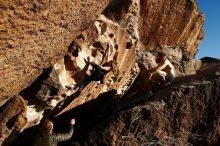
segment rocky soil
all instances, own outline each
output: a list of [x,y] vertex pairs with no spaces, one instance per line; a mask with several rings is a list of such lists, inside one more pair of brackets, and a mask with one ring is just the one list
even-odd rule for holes
[[[219,97],[220,79],[220,60],[207,57],[200,60],[194,59],[200,43],[204,35],[203,29],[204,17],[195,0],[163,0],[159,1],[151,0],[146,1],[142,0],[82,1],[23,1],[0,1],[0,29],[1,33],[0,68],[0,145],[22,145],[31,144],[33,138],[40,123],[47,118],[53,119],[55,126],[55,131],[61,132],[65,131],[71,118],[76,118],[76,131],[72,140],[77,145],[213,145],[218,145],[220,141]],[[176,79],[174,83],[168,86],[159,86],[148,79],[149,73],[157,64],[156,59],[161,52],[167,57],[175,67]],[[107,73],[103,82],[91,81],[85,84],[84,80],[90,77],[93,69],[88,63],[92,61],[101,65],[113,59],[113,69]],[[66,89],[67,85],[73,85],[77,88],[71,90]],[[59,145],[70,145],[71,141]]]

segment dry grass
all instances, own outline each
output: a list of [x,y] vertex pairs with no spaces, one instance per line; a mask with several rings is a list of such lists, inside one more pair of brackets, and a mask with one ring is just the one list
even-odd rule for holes
[[[133,130],[134,125],[136,130],[137,129],[144,126],[141,126],[138,124],[142,123],[143,118],[142,115],[141,111],[143,111],[139,108],[137,108],[135,114],[131,120],[131,121],[128,128],[127,135],[122,136],[121,138],[123,142],[124,145],[128,145],[149,146],[192,146],[192,144],[188,142],[186,138],[177,136],[173,137],[167,136],[166,135],[161,138],[157,139],[157,134],[155,133],[150,133],[150,130],[151,128],[148,129],[146,125],[143,130],[137,131]],[[159,106],[154,104],[150,106],[152,107],[153,106],[155,110],[163,108],[161,107],[157,107]],[[156,139],[151,139],[151,138],[155,138]],[[189,133],[188,131],[188,133],[187,136]]]

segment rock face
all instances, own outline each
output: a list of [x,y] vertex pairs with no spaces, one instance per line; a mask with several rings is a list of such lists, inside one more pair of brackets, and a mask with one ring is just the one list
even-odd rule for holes
[[98,16],[102,12],[109,2],[108,0],[99,1],[95,0],[91,1],[83,1],[79,0],[75,1],[68,0],[62,1],[50,1],[52,0],[40,1],[15,0],[0,1],[0,30],[1,34],[0,41],[1,46],[0,51],[0,85],[0,97],[9,97],[18,93],[36,79],[41,74],[43,69],[53,65],[56,62],[63,57],[66,52],[68,47],[72,40],[72,36],[78,32],[87,28]]
[[[113,66],[111,71],[107,73],[105,78],[102,84],[100,84],[95,80],[90,83],[83,89],[78,97],[70,103],[70,105],[64,108],[60,114],[68,110],[98,97],[98,95],[102,94],[111,90],[116,90],[118,94],[123,95],[127,90],[131,81],[130,80],[132,76],[136,76],[138,74],[139,70],[135,64],[136,59],[135,46],[134,42],[132,42],[132,39],[128,33],[119,26],[113,22],[107,19],[103,16],[99,17],[95,24],[97,28],[98,35],[92,35],[93,39],[89,38],[88,32],[92,32],[90,30],[79,35],[85,39],[80,42],[76,39],[74,43],[80,48],[77,57],[72,56],[72,59],[75,65],[71,65],[76,69],[72,70],[76,72],[71,75],[75,79],[75,83],[71,83],[77,86],[82,83],[86,77],[86,73],[92,70],[85,70],[90,67],[86,60],[94,61],[98,64],[102,65],[110,61],[113,61]],[[76,48],[72,48],[71,52],[77,49]],[[89,73],[91,78],[93,73]],[[77,67],[79,69],[77,72]],[[90,40],[90,42],[87,41]]]
[[[199,43],[203,37],[204,33],[202,27],[204,22],[204,18],[203,14],[199,11],[198,6],[194,0],[175,0],[171,1],[163,0],[158,1],[150,0],[142,0],[138,1],[132,0],[121,0],[123,1],[112,3],[105,11],[106,16],[113,20],[117,21],[122,27],[127,27],[125,21],[128,17],[134,21],[138,21],[137,25],[140,38],[141,42],[145,45],[145,49],[151,50],[161,45],[166,46],[170,46],[177,45],[181,46],[189,52],[192,57],[194,57],[198,49]],[[139,9],[140,13],[139,14],[134,11],[135,7],[139,5]],[[129,6],[134,3],[133,7],[129,9]],[[129,10],[131,15],[127,15],[129,12]]]
[[[55,125],[66,123],[69,119],[74,117],[79,123],[76,129],[76,136],[78,143],[92,145],[98,144],[115,145],[144,144],[144,142],[154,142],[159,144],[165,140],[178,142],[175,140],[180,138],[179,144],[193,143],[194,133],[202,136],[203,131],[199,131],[200,126],[208,127],[197,123],[207,123],[207,112],[219,108],[215,105],[213,109],[205,105],[216,100],[220,90],[213,90],[220,85],[218,75],[209,78],[205,70],[196,75],[203,63],[194,59],[199,44],[203,36],[203,28],[204,18],[194,0],[166,0],[158,1],[150,0],[146,1],[140,0],[114,0],[104,9],[109,1],[70,1],[66,0],[61,2],[57,1],[49,1],[45,2],[39,1],[34,2],[16,1],[0,2],[0,7],[2,16],[0,30],[4,35],[0,39],[2,43],[1,56],[1,66],[0,112],[9,110],[8,102],[15,98],[8,98],[20,92],[20,96],[15,96],[16,100],[25,98],[24,111],[20,109],[15,101],[15,108],[18,108],[21,126],[17,131],[21,131],[40,123],[42,119],[51,118],[55,121]],[[167,59],[174,65],[177,80],[173,85],[164,89],[160,86],[152,84],[148,78],[149,74],[158,64],[157,59],[161,53],[166,55]],[[94,75],[94,64],[108,67],[112,61],[111,70],[105,73],[103,82],[98,81]],[[207,132],[215,138],[210,141],[208,136],[202,139],[208,138],[207,144],[215,143],[218,131],[214,129]],[[151,101],[135,107],[141,100],[153,96]],[[0,142],[13,133],[1,131],[3,137]],[[214,115],[210,121],[218,128],[218,121]],[[201,100],[199,90],[204,87],[209,91],[202,93]],[[207,77],[207,81],[200,81],[203,73]],[[193,110],[201,112],[200,116],[192,112]],[[7,129],[7,120],[1,123]],[[214,65],[212,74],[217,70],[217,65]],[[25,145],[16,142],[12,145]],[[93,128],[94,123],[101,125]],[[97,130],[101,131],[94,134],[90,134]],[[3,118],[9,115],[0,114]],[[111,123],[106,117],[113,119]],[[13,123],[11,129],[17,126]],[[201,142],[197,138],[195,143]],[[104,10],[103,14],[96,16]],[[190,82],[192,78],[196,82]],[[15,47],[18,52],[14,53]],[[83,137],[77,136],[82,133]],[[95,23],[91,23],[96,18]],[[201,107],[201,111],[197,110]]]
[[[140,14],[141,14],[139,27],[140,31],[140,37],[142,41],[146,46],[148,48],[153,48],[160,44],[170,46],[178,44],[179,45],[185,45],[185,49],[190,52],[190,55],[194,57],[197,51],[199,43],[203,36],[202,24],[204,23],[204,18],[203,14],[199,11],[198,7],[195,1],[191,0],[180,0],[168,1],[164,0],[160,1],[146,1],[142,0],[141,3],[141,10]],[[157,19],[151,19],[152,17]]]

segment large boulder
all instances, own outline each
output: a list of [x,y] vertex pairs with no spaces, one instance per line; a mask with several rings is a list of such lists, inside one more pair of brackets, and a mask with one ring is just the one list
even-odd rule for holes
[[44,68],[51,66],[61,58],[62,58],[67,51],[67,48],[70,44],[74,35],[81,30],[83,30],[89,26],[105,8],[109,2],[109,0],[104,0],[100,1],[96,0],[90,1],[84,1],[78,0],[74,1],[68,0],[61,1],[57,0],[53,1],[49,0],[44,1],[33,0],[35,1],[21,0],[0,1],[0,45],[0,97],[9,97],[14,95],[29,85],[40,75]]

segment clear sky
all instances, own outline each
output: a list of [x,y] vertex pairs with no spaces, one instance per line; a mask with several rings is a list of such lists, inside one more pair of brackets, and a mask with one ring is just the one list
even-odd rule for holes
[[197,0],[198,3],[201,11],[205,14],[205,24],[204,26],[205,36],[200,45],[200,47],[198,52],[196,55],[196,59],[199,59],[206,56],[218,58],[220,58],[220,0]]

